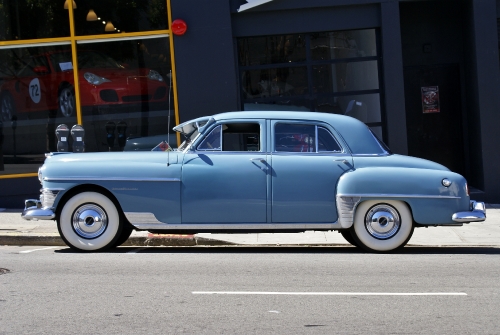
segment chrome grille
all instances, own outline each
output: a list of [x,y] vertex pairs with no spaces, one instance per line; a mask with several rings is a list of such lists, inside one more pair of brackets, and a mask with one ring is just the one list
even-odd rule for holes
[[56,197],[61,190],[62,189],[49,189],[45,188],[41,190],[40,200],[43,208],[50,207],[48,208],[53,207],[54,202],[56,198]]

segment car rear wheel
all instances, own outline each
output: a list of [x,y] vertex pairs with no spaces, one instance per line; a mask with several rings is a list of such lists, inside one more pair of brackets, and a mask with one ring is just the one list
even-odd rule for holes
[[75,114],[75,104],[76,106],[74,91],[73,87],[71,85],[67,85],[63,87],[62,87],[59,93],[58,101],[59,103],[59,109],[63,117],[69,117]]
[[1,113],[3,121],[11,121],[16,113],[15,111],[15,107],[14,102],[12,96],[8,93],[4,93],[1,98],[0,105]]
[[392,251],[405,246],[413,234],[414,228],[411,212],[406,204],[400,201],[388,200],[372,200],[363,202],[357,207],[351,232],[354,239],[360,247],[368,251],[385,252]]
[[97,251],[104,250],[113,246],[121,235],[123,227],[123,223],[119,213],[114,203],[107,197],[101,193],[93,192],[83,192],[75,195],[65,203],[58,218],[57,224],[59,232],[62,238],[67,245],[72,248],[84,251]]

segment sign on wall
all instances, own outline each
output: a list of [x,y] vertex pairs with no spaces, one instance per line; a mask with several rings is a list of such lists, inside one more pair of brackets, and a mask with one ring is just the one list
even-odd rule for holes
[[423,113],[439,113],[440,111],[439,98],[439,87],[437,86],[431,86],[427,87],[421,87],[422,105],[422,109]]

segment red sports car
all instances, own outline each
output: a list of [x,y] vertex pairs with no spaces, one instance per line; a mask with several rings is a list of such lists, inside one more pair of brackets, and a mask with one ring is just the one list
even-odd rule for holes
[[[0,86],[0,108],[3,120],[11,120],[16,113],[53,110],[59,111],[60,115],[65,117],[74,116],[76,111],[75,103],[74,80],[71,50],[46,53],[21,59],[21,66],[19,71]],[[144,68],[128,69],[110,57],[102,53],[94,51],[79,51],[78,58],[81,107],[129,105],[147,102],[154,103],[167,101],[167,85],[158,71]]]

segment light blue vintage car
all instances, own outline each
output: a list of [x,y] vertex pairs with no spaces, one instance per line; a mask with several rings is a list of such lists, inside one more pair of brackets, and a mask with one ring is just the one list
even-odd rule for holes
[[352,244],[370,251],[385,252],[403,247],[411,237],[415,227],[459,224],[485,220],[486,214],[484,203],[470,200],[466,180],[461,176],[436,163],[422,159],[393,154],[362,122],[347,116],[305,112],[232,112],[192,120],[173,128],[187,139],[174,152],[50,153],[39,171],[39,178],[42,185],[40,200],[27,200],[22,216],[26,219],[56,220],[61,237],[72,248],[89,251],[95,251],[122,245],[134,229],[166,233],[228,232],[233,233],[322,231],[337,230]]

